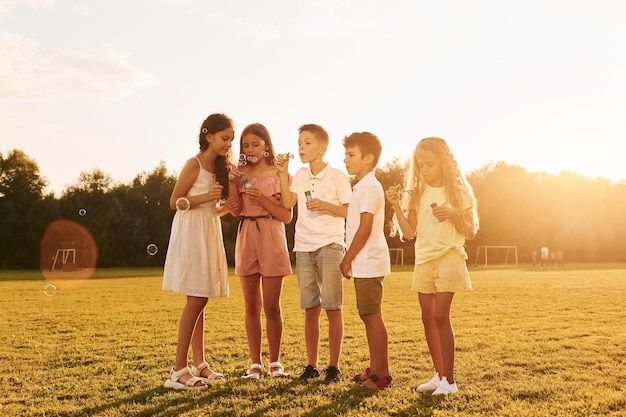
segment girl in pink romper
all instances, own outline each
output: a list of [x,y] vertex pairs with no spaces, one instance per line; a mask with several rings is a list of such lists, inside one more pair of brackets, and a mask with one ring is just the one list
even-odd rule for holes
[[262,328],[261,317],[262,308],[266,317],[266,329],[269,352],[269,365],[268,376],[275,378],[288,377],[279,361],[283,326],[280,298],[284,276],[292,274],[291,263],[286,239],[285,224],[292,220],[292,211],[283,207],[281,201],[279,176],[274,164],[275,155],[269,133],[262,124],[251,124],[242,131],[240,142],[240,160],[238,172],[233,172],[230,179],[230,196],[239,199],[240,212],[232,214],[241,216],[235,248],[235,272],[240,278],[245,304],[245,325],[252,364],[242,378],[250,380],[258,380],[264,372],[261,350]]

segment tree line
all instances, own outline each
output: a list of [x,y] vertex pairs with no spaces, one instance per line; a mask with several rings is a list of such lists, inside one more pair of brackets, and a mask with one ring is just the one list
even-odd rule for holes
[[[57,229],[53,231],[51,225],[61,224],[61,230],[71,224],[86,230],[96,244],[98,267],[135,267],[163,265],[174,211],[169,208],[169,198],[178,175],[168,171],[163,161],[150,172],[140,172],[130,183],[116,183],[111,176],[98,169],[80,173],[77,182],[64,189],[60,197],[45,192],[47,181],[34,160],[20,150],[12,150],[5,156],[0,152],[0,269],[51,269],[56,248],[75,248],[78,267],[87,254],[76,234],[63,234]],[[466,174],[479,203],[480,229],[476,238],[466,243],[470,263],[475,262],[476,248],[483,245],[504,245],[517,246],[521,263],[530,262],[531,252],[545,242],[551,250],[562,249],[567,262],[617,262],[626,261],[623,243],[626,238],[626,224],[621,217],[626,211],[626,181],[615,182],[600,178],[593,179],[571,172],[562,172],[558,175],[530,172],[519,166],[497,161]],[[397,158],[376,169],[377,177],[385,189],[394,184],[402,184],[408,162]],[[229,263],[233,263],[238,219],[226,214],[222,219],[225,246]],[[413,263],[413,241],[387,237],[390,248],[403,248],[405,263]],[[297,213],[294,209],[294,219],[287,227],[288,247],[293,248],[293,234]],[[392,209],[387,205],[386,212],[387,225],[391,219]],[[149,244],[157,250],[148,251]]]

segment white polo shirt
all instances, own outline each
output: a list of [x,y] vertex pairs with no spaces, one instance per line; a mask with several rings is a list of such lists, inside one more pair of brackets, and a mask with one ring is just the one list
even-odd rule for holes
[[352,276],[356,278],[371,278],[380,277],[390,274],[390,258],[388,246],[384,233],[384,220],[385,198],[382,186],[372,171],[366,175],[353,187],[353,192],[349,204],[346,225],[346,244],[350,246],[359,227],[361,213],[367,212],[374,215],[371,233],[365,245],[352,261]]
[[296,172],[289,190],[297,194],[297,203],[298,216],[295,229],[293,252],[312,252],[322,247],[335,243],[345,246],[345,219],[334,215],[327,211],[307,211],[305,191],[311,191],[311,197],[336,205],[344,205],[349,203],[352,192],[347,175],[338,169],[328,165],[314,177],[309,167],[302,167]]

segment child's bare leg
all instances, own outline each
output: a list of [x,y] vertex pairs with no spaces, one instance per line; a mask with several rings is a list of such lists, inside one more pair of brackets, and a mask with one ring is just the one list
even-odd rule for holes
[[[175,363],[174,370],[179,370],[188,366],[188,353],[190,345],[198,319],[204,308],[208,300],[207,298],[199,297],[187,296],[187,302],[184,308],[180,319]],[[190,373],[189,375],[183,375],[179,380],[179,382],[184,383],[192,377]]]
[[369,350],[370,353],[371,373],[377,375],[380,379],[389,375],[388,364],[388,333],[381,313],[375,313],[373,314],[361,315],[361,318],[365,324]]
[[260,275],[254,275],[240,278],[245,304],[245,324],[251,360],[254,363],[262,364],[261,359],[261,344],[262,334],[261,311],[263,302],[261,297],[260,286]]
[[268,343],[270,358],[270,362],[275,362],[279,361],[280,357],[281,344],[283,327],[283,323],[280,298],[282,289],[283,277],[263,277],[263,308],[265,313]]
[[191,341],[191,344],[193,356],[193,362],[195,366],[199,365],[205,360],[204,353],[204,308],[198,317],[195,325],[194,330]]
[[445,376],[450,384],[455,383],[454,376],[455,339],[450,319],[450,310],[454,295],[454,293],[446,292],[436,293],[436,305],[435,320],[439,336],[441,357],[442,357],[442,370],[441,377]]
[[319,305],[305,310],[305,321],[304,325],[305,341],[307,356],[307,364],[313,366],[314,368],[318,368],[318,363],[320,328],[320,321],[319,321],[321,310],[321,305]]
[[329,324],[329,366],[333,366],[338,367],[338,365],[342,347],[343,333],[344,327],[342,312],[341,308],[336,310],[327,310],[326,312]]
[[419,293],[418,296],[422,314],[422,320],[427,344],[435,370],[440,376],[443,376],[443,362],[439,334],[435,320],[435,315],[437,303],[437,299],[436,294],[431,294]]

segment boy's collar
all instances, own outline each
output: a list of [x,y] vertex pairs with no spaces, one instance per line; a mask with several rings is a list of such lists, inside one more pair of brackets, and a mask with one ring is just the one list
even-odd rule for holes
[[324,178],[323,177],[327,171],[327,169],[329,165],[330,164],[326,163],[322,170],[320,170],[317,174],[313,174],[313,172],[311,169],[310,164],[309,167],[310,176],[318,179]]
[[358,180],[356,185],[355,183],[355,186],[362,182],[364,180],[368,178],[369,177],[374,176],[374,171],[373,169],[369,171],[368,172],[368,173],[364,175],[364,176],[359,179]]

